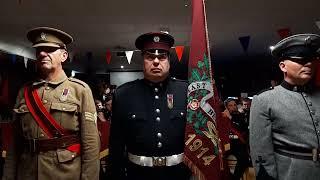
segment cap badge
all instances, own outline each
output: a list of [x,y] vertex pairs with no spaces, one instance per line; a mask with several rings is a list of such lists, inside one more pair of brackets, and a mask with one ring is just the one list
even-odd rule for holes
[[46,40],[46,34],[42,32],[40,35],[41,39],[42,40]]
[[306,45],[310,44],[312,40],[310,36],[309,36],[305,38],[305,43]]
[[173,107],[173,94],[167,94],[167,104],[169,109],[172,109]]
[[70,90],[68,89],[63,89],[63,91],[60,97],[60,101],[62,102],[67,100],[68,94],[69,96]]
[[159,42],[160,41],[160,37],[158,36],[156,36],[153,38],[154,42]]

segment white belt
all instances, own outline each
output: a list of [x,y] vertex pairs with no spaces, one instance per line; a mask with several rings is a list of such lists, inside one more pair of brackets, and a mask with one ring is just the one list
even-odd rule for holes
[[135,154],[128,153],[128,159],[133,163],[142,166],[147,166],[151,167],[158,166],[173,166],[178,164],[182,162],[184,157],[184,153],[179,154],[175,155],[159,157],[150,157],[134,155]]

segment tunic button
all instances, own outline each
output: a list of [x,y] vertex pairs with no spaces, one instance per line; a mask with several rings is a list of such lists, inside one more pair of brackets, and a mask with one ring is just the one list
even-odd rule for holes
[[65,106],[64,108],[63,106],[62,110],[66,110]]
[[160,90],[157,88],[155,88],[154,91],[157,92]]
[[43,102],[45,105],[48,101],[47,100],[43,100]]
[[45,87],[45,90],[50,90],[50,87]]
[[160,122],[160,117],[156,117],[156,121],[159,122]]
[[134,113],[132,116],[133,119],[136,117]]
[[44,137],[44,133],[43,135],[41,132],[40,137]]
[[313,115],[315,115],[315,112],[311,110],[310,113]]
[[157,133],[157,137],[160,138],[162,137],[162,134],[161,133]]
[[159,99],[159,96],[157,95],[156,94],[155,99]]
[[73,158],[76,156],[74,155],[70,156]]
[[303,93],[303,96],[306,97],[307,97],[307,94]]
[[162,143],[160,142],[158,142],[157,147],[160,148],[162,147]]
[[156,113],[160,113],[160,109],[156,109],[155,111]]
[[308,102],[308,106],[312,106],[312,102]]
[[317,130],[317,133],[320,134],[320,130]]
[[183,116],[184,114],[185,113],[181,112],[180,115]]

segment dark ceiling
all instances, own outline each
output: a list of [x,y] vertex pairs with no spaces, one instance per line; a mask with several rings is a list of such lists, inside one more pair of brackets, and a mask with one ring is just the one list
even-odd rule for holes
[[[185,0],[107,0],[93,0],[89,1],[67,0],[44,1],[40,0],[1,0],[0,19],[0,50],[30,58],[34,58],[32,49],[25,36],[28,29],[38,26],[49,26],[61,29],[73,35],[75,42],[69,47],[71,58],[76,57],[74,61],[66,66],[73,70],[84,71],[90,66],[96,73],[104,73],[110,71],[141,71],[141,59],[139,51],[134,52],[131,64],[128,64],[126,57],[118,57],[116,53],[128,50],[136,50],[134,43],[137,36],[145,32],[165,30],[174,36],[176,41],[175,45],[187,46],[180,65],[176,60],[176,55],[173,55],[177,76],[185,76],[188,57],[188,47],[190,42],[191,28],[191,0]],[[269,56],[269,46],[280,40],[277,30],[284,28],[289,28],[293,34],[300,33],[319,33],[319,29],[314,22],[320,20],[320,0],[270,0],[266,1],[248,0],[237,1],[233,0],[216,1],[206,0],[206,5],[211,51],[216,74],[222,79],[234,76],[233,80],[239,78],[239,73],[250,71],[252,73],[242,73],[249,78],[256,77],[256,79],[270,78],[271,74],[270,67],[272,63]],[[247,53],[244,52],[238,38],[243,36],[250,36],[250,41]],[[112,53],[111,64],[106,64],[106,54],[108,48]],[[92,59],[87,57],[88,52],[92,54]],[[122,64],[125,69],[119,69]]]

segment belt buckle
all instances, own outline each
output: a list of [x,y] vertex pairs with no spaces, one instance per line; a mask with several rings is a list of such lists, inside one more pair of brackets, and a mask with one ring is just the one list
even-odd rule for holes
[[166,157],[152,157],[153,161],[153,166],[165,166],[166,164]]
[[320,156],[319,152],[317,148],[313,148],[312,151],[312,159],[314,162],[318,161]]

